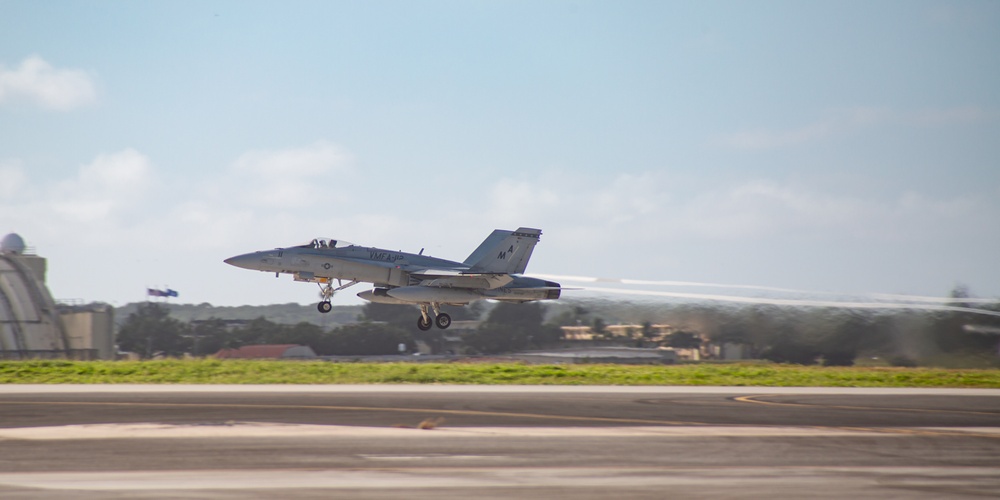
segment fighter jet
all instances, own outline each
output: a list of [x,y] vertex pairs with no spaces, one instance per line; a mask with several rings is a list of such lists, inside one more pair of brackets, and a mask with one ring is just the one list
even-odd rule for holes
[[423,255],[423,249],[417,254],[361,246],[329,238],[317,238],[306,244],[249,253],[227,258],[224,262],[237,267],[271,273],[293,275],[295,281],[318,283],[322,300],[316,305],[320,313],[327,313],[332,309],[331,300],[334,293],[360,283],[371,283],[373,288],[357,294],[360,298],[377,303],[418,305],[421,313],[417,323],[419,329],[426,331],[434,325],[444,330],[451,325],[451,317],[440,310],[441,305],[464,305],[483,299],[516,302],[558,299],[562,289],[559,283],[523,276],[532,252],[540,237],[542,230],[522,227],[516,230],[495,230],[461,263]]

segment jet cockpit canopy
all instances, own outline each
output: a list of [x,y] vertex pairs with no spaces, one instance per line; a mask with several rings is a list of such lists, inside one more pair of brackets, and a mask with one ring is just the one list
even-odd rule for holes
[[311,242],[297,246],[301,248],[343,248],[356,245],[352,243],[340,240],[336,240],[331,238],[314,238]]

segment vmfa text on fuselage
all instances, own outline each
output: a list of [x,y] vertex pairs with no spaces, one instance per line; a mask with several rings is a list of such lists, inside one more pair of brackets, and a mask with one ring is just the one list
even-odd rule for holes
[[393,304],[415,304],[420,307],[419,328],[426,331],[434,324],[443,329],[451,325],[451,316],[440,311],[440,305],[464,305],[482,299],[522,302],[560,298],[561,288],[558,283],[522,276],[541,233],[540,229],[520,228],[516,230],[494,230],[464,262],[456,262],[423,255],[423,249],[417,254],[361,246],[337,240],[318,238],[305,245],[249,253],[225,259],[226,263],[242,268],[267,272],[292,274],[296,281],[319,283],[323,300],[317,306],[319,311],[325,313],[332,309],[330,299],[335,292],[361,282],[374,284],[373,289],[359,293],[359,297],[373,302]]

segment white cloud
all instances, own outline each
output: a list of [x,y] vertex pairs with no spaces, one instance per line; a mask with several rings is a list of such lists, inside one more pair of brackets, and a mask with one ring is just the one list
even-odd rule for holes
[[[253,274],[226,274],[232,270],[221,262],[225,257],[275,244],[293,244],[321,234],[357,213],[340,214],[330,208],[345,187],[335,181],[349,173],[347,154],[338,147],[322,142],[305,147],[247,153],[227,167],[194,178],[173,176],[168,168],[155,165],[148,157],[133,148],[98,156],[63,179],[34,177],[14,159],[0,163],[0,180],[5,188],[17,184],[22,194],[0,198],[0,228],[21,233],[43,255],[50,259],[50,285],[57,296],[116,301],[141,300],[144,287],[168,283],[182,290],[185,300],[260,302],[246,286],[226,282],[230,279],[260,285]],[[292,295],[274,294],[274,300],[311,300],[315,292],[307,287],[293,287]],[[284,200],[268,198],[268,190],[274,189],[288,197]],[[268,286],[256,293],[267,297]]]
[[640,174],[620,174],[609,184],[603,187],[594,197],[594,204],[584,204],[594,217],[603,217],[613,224],[625,223],[661,211],[670,196],[669,188],[661,177],[649,172]]
[[326,141],[321,140],[309,146],[299,148],[278,150],[260,150],[250,151],[241,155],[234,163],[233,170],[240,173],[250,173],[262,176],[273,176],[279,173],[281,177],[300,178],[325,174],[335,170],[345,169],[350,157],[343,149]]
[[[561,206],[565,206],[568,194],[560,194],[554,189],[548,187],[548,183],[508,179],[499,179],[490,191],[490,218],[508,224],[527,225],[534,224],[547,213]],[[472,200],[463,200],[467,202]]]
[[[350,154],[326,141],[299,148],[252,152],[240,156],[223,173],[192,179],[171,179],[145,156],[132,149],[98,156],[70,178],[32,187],[17,162],[0,164],[0,178],[14,180],[9,184],[37,194],[31,202],[10,198],[0,206],[4,214],[26,214],[9,227],[25,227],[44,219],[45,235],[59,234],[76,241],[100,246],[114,240],[155,247],[236,252],[250,247],[289,244],[317,236],[345,238],[360,244],[426,246],[429,254],[460,259],[493,227],[539,226],[550,237],[572,241],[603,240],[662,247],[679,240],[729,241],[756,240],[778,237],[834,242],[865,239],[919,241],[930,227],[944,228],[983,224],[998,211],[988,201],[970,197],[935,199],[919,193],[901,193],[894,199],[879,199],[826,191],[821,188],[763,179],[704,190],[685,186],[665,174],[652,172],[594,177],[568,175],[564,172],[541,173],[532,180],[503,178],[484,188],[425,192],[405,183],[390,189],[374,178],[367,183],[351,179]],[[346,190],[369,194],[357,203],[346,202],[342,195]]]
[[[932,196],[924,193],[902,191],[883,197],[855,191],[834,191],[823,185],[762,179],[708,188],[691,186],[666,174],[645,173],[547,183],[541,174],[537,185],[525,181],[521,191],[526,198],[559,200],[556,205],[535,204],[544,210],[533,222],[543,229],[543,243],[527,272],[569,274],[589,273],[596,276],[647,279],[653,278],[746,283],[823,290],[875,290],[912,293],[935,293],[934,286],[944,290],[957,278],[983,286],[991,272],[985,256],[1000,249],[1000,236],[988,230],[1000,219],[1000,204],[985,195]],[[491,214],[499,210],[499,195],[483,212]],[[980,269],[979,274],[967,278],[968,269]]]
[[555,224],[572,221],[586,221],[602,225],[613,225],[641,219],[662,209],[670,193],[666,179],[660,174],[649,172],[637,174],[624,173],[610,178],[589,178],[562,172],[548,172],[531,179],[499,179],[490,190],[488,213],[491,219],[510,225],[539,224],[543,221]]
[[117,192],[124,193],[132,193],[146,189],[150,185],[153,168],[148,158],[134,149],[129,148],[120,152],[111,154],[101,154],[91,163],[81,167],[78,179],[79,188],[102,191],[108,194]]
[[941,234],[964,229],[972,231],[976,224],[988,223],[990,217],[1000,216],[1000,207],[973,196],[962,196],[950,199],[935,199],[918,193],[904,192],[891,199],[864,198],[853,194],[838,194],[798,185],[777,183],[773,181],[754,181],[727,188],[701,193],[685,204],[675,207],[675,227],[685,233],[707,238],[736,241],[741,239],[777,237],[822,240],[840,243],[855,241],[877,242],[882,241],[922,241],[931,233]]
[[[735,267],[745,245],[780,249],[791,246],[829,251],[838,248],[917,248],[932,240],[966,239],[980,246],[996,246],[996,237],[984,238],[984,229],[1000,217],[1000,207],[990,199],[969,196],[944,198],[904,191],[889,199],[830,191],[822,186],[763,179],[707,188],[688,185],[664,172],[652,172],[591,176],[554,171],[538,173],[534,178],[499,178],[493,184],[474,186],[424,186],[418,178],[405,180],[356,175],[348,153],[331,143],[319,142],[305,147],[251,152],[240,156],[227,167],[193,178],[171,176],[170,170],[132,149],[99,155],[65,179],[30,178],[31,169],[12,159],[0,163],[0,227],[19,232],[54,261],[56,295],[111,300],[115,292],[164,283],[183,288],[184,300],[224,303],[257,303],[314,300],[314,289],[227,268],[220,260],[237,253],[303,242],[315,236],[345,238],[356,243],[416,252],[425,247],[425,254],[461,261],[493,228],[542,227],[545,241],[529,271],[557,273],[585,272],[639,278],[644,272],[677,273],[693,265],[712,270],[720,264],[700,255],[705,249],[725,255]],[[356,192],[358,204],[344,200],[344,192]]]
[[925,109],[906,114],[901,119],[906,123],[923,126],[945,126],[955,124],[963,124],[976,123],[987,119],[991,116],[981,108],[971,106],[964,107],[942,108]]
[[0,200],[9,199],[14,198],[22,194],[23,190],[27,187],[28,179],[20,162],[12,160],[4,161],[0,160]]
[[663,174],[645,173],[641,174],[620,174],[610,178],[573,179],[555,183],[544,175],[533,181],[500,180],[493,188],[488,206],[475,210],[475,200],[466,199],[457,211],[488,215],[486,219],[501,225],[534,224],[551,231],[555,227],[570,240],[582,240],[599,235],[607,241],[619,240],[665,247],[678,240],[714,242],[764,241],[775,238],[840,245],[852,242],[918,242],[926,240],[929,234],[977,233],[975,228],[988,226],[991,217],[1000,219],[1000,207],[986,199],[970,195],[947,198],[936,198],[913,192],[901,192],[890,198],[831,192],[822,187],[770,180],[756,180],[708,189],[692,189]]
[[771,150],[819,141],[852,133],[856,131],[879,125],[890,124],[905,126],[924,126],[933,127],[975,123],[990,119],[991,115],[982,109],[974,106],[962,106],[949,108],[928,108],[905,112],[896,112],[885,108],[869,107],[858,107],[832,111],[816,121],[801,126],[785,129],[775,129],[759,128],[745,130],[721,136],[713,142],[726,147],[743,150]]
[[316,236],[341,237],[337,230],[357,213],[352,209],[346,217],[344,207],[352,198],[352,193],[359,189],[353,172],[351,155],[341,147],[324,140],[309,145],[284,149],[250,151],[239,156],[229,165],[195,178],[174,178],[157,187],[163,206],[145,215],[148,227],[156,227],[156,231],[144,234],[143,238],[161,245],[168,245],[187,251],[208,251],[237,252],[263,245],[284,245],[307,241]]
[[34,101],[45,108],[63,111],[90,104],[96,101],[96,89],[91,77],[81,70],[57,69],[38,56],[29,56],[16,69],[8,69],[0,64],[0,104],[9,98],[23,97]]
[[77,176],[57,183],[50,188],[47,206],[66,220],[85,223],[106,223],[108,218],[124,216],[142,202],[153,183],[153,168],[149,159],[133,149],[127,149],[120,152],[100,155],[91,163],[81,166]]
[[738,149],[760,150],[773,149],[798,144],[829,136],[833,131],[832,124],[827,122],[816,122],[798,128],[778,131],[762,129],[748,130],[730,134],[722,138],[722,144]]
[[880,108],[857,107],[848,109],[832,111],[822,118],[811,123],[797,127],[781,130],[766,129],[762,128],[742,131],[722,136],[717,142],[730,148],[749,150],[767,150],[787,147],[824,139],[883,122],[889,119],[892,115],[888,110]]
[[729,239],[768,236],[785,231],[797,231],[828,230],[832,227],[848,225],[859,219],[864,212],[873,209],[860,200],[815,193],[769,181],[754,181],[723,189],[701,193],[679,209],[680,226],[690,233],[705,237]]
[[311,145],[292,149],[251,151],[243,154],[235,161],[227,174],[225,181],[216,187],[223,191],[231,191],[231,187],[238,187],[239,192],[229,193],[236,196],[248,205],[272,208],[298,208],[314,206],[328,206],[342,200],[347,192],[343,187],[342,179],[351,173],[351,156],[339,146],[323,141],[319,141]]

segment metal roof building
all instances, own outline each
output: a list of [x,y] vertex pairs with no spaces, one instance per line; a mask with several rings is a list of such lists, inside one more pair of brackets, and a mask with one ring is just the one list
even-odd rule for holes
[[224,359],[315,359],[317,356],[311,347],[294,344],[282,344],[278,345],[249,345],[234,349],[222,349],[214,356]]
[[61,358],[72,356],[68,338],[55,303],[45,284],[46,261],[25,246],[23,239],[18,234],[8,234],[0,243],[0,359]]

